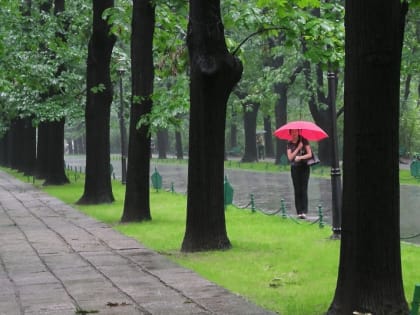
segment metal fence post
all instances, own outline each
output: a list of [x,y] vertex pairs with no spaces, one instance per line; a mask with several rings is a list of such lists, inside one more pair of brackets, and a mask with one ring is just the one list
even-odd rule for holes
[[420,284],[416,284],[415,287],[413,295],[413,299],[412,306],[411,310],[410,315],[418,315],[419,310],[420,298]]
[[226,211],[227,205],[228,205],[232,204],[233,200],[233,196],[234,190],[227,178],[227,176],[225,176],[224,181],[224,206]]
[[286,210],[285,205],[285,201],[282,197],[281,202],[281,208],[282,216],[283,218],[287,218]]
[[322,206],[320,205],[318,205],[318,209],[319,221],[319,227],[322,228],[324,227],[323,216]]
[[255,212],[256,211],[255,207],[254,194],[250,194],[251,202],[251,208],[252,212]]
[[156,166],[155,169],[155,170],[151,177],[152,184],[154,189],[157,191],[162,188],[162,177],[157,170]]

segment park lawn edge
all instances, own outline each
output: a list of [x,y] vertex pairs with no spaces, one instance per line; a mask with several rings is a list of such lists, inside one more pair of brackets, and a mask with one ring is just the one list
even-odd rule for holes
[[[15,171],[5,170],[14,176],[30,182],[46,192],[99,221],[109,224],[122,233],[137,240],[147,247],[164,255],[172,261],[196,272],[205,278],[263,307],[285,315],[313,315],[324,314],[333,298],[337,273],[339,250],[339,242],[328,240],[331,233],[330,227],[320,228],[307,222],[302,222],[265,215],[259,212],[254,213],[248,209],[239,209],[229,205],[226,214],[226,226],[233,248],[226,251],[216,251],[193,253],[188,254],[179,252],[185,227],[186,195],[161,191],[151,191],[151,204],[152,220],[147,222],[123,224],[119,222],[122,212],[123,191],[126,187],[113,180],[113,190],[116,201],[112,204],[89,206],[75,205],[76,200],[81,196],[84,182],[82,175],[77,181],[64,186],[42,186],[40,181],[31,179]],[[401,242],[404,285],[407,301],[411,302],[414,286],[420,279],[420,271],[416,272],[420,254],[420,247],[411,243]]]

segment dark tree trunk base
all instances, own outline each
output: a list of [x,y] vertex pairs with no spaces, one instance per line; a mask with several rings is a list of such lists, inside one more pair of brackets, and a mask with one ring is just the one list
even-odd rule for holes
[[70,183],[70,182],[67,177],[57,177],[55,178],[50,178],[43,183],[43,186],[58,185],[64,185]]
[[190,0],[190,15],[187,40],[190,62],[190,117],[187,214],[186,230],[181,250],[185,252],[190,252],[212,250],[224,250],[232,247],[227,236],[225,221],[224,204],[224,189],[223,182],[224,170],[226,107],[228,98],[235,84],[240,80],[243,69],[242,64],[239,59],[228,52],[224,38],[224,30],[220,15],[220,0],[214,0],[200,1]]
[[[152,220],[151,216],[147,217],[139,216],[132,216],[124,215],[121,219],[121,223],[139,222],[151,221]],[[142,212],[144,211],[138,210],[138,212]]]
[[153,104],[153,100],[149,97],[153,94],[154,70],[153,55],[153,40],[155,25],[155,4],[146,0],[133,0],[133,6],[131,43],[132,83],[132,95],[138,95],[141,99],[140,103],[132,102],[131,104],[127,175],[127,182],[125,194],[124,207],[121,222],[135,222],[150,221],[152,218],[150,212],[150,168],[151,146],[150,130],[148,125],[143,125],[137,129],[137,124],[140,119],[151,112]]
[[203,242],[200,244],[195,241],[187,239],[184,239],[181,250],[183,252],[198,252],[202,251],[219,250],[227,250],[232,248],[232,246],[229,240],[228,239],[215,241],[214,242],[210,242],[207,240]]
[[81,205],[92,205],[106,203],[112,203],[114,202],[114,198],[107,196],[98,196],[94,197],[83,197],[79,199],[76,203],[76,204]]

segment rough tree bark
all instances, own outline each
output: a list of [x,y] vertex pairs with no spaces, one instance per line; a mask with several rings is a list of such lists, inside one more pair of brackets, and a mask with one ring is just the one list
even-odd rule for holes
[[[274,85],[275,92],[279,95],[275,105],[275,121],[277,128],[287,123],[287,112],[288,92],[289,84],[281,82]],[[276,139],[276,145],[275,164],[281,164],[281,158],[283,155],[286,156],[287,148],[287,142],[280,139]]]
[[[123,215],[121,221],[125,222],[132,221],[136,221],[151,220],[150,207],[150,179],[149,181],[150,168],[151,140],[149,130],[149,126],[143,125],[138,129],[136,127],[139,120],[142,116],[151,112],[152,106],[153,80],[154,76],[153,55],[153,38],[155,23],[155,7],[150,0],[133,0],[133,6],[131,48],[132,76],[132,93],[133,97],[131,106],[130,121],[130,129],[128,155],[127,182]],[[134,97],[140,97],[140,101],[136,102]]]
[[24,142],[23,147],[24,152],[23,155],[23,169],[24,175],[28,176],[32,176],[34,174],[36,158],[36,128],[32,124],[32,118],[28,117],[24,119],[24,133],[23,138]]
[[62,185],[70,182],[68,179],[65,172],[64,149],[64,131],[65,119],[63,118],[58,121],[48,122],[48,137],[47,160],[48,158],[47,166],[48,164],[46,176],[43,185]]
[[241,160],[243,162],[253,162],[258,161],[257,149],[256,138],[256,133],[257,117],[260,106],[259,102],[252,104],[244,104],[243,107],[244,119],[243,117],[244,122],[245,142],[245,147],[244,154]]
[[86,175],[85,179],[84,192],[78,203],[81,204],[92,204],[109,203],[114,201],[114,197],[112,191],[110,171],[110,137],[109,133],[110,117],[110,108],[112,101],[112,86],[110,78],[110,63],[112,51],[116,40],[115,36],[110,35],[110,26],[107,21],[102,18],[102,15],[105,10],[114,6],[114,0],[93,0],[93,31],[88,46],[87,69],[87,94],[85,114],[86,128]]
[[407,315],[409,311],[405,298],[402,280],[400,249],[399,196],[399,166],[398,162],[399,136],[399,94],[401,53],[406,2],[402,6],[400,0],[380,1],[353,0],[346,2],[346,16],[345,20],[346,32],[345,86],[343,207],[342,214],[342,235],[338,279],[334,298],[327,315],[349,315],[355,312],[383,315]]
[[10,141],[11,149],[10,154],[11,152],[11,157],[10,162],[11,168],[16,170],[23,171],[23,164],[24,148],[20,144],[24,143],[24,137],[23,139],[24,131],[23,133],[24,127],[24,119],[20,118],[16,118],[12,120],[10,128],[10,135],[12,140]]
[[175,133],[175,146],[177,159],[182,160],[183,158],[183,152],[182,139],[182,135],[180,131],[176,130]]
[[168,131],[166,128],[162,128],[157,131],[157,140],[158,158],[161,159],[165,159],[167,158],[167,154],[169,141],[169,136]]
[[35,174],[36,178],[41,179],[45,178],[48,170],[48,125],[45,121],[38,124],[37,147],[37,153],[35,169]]
[[190,64],[190,121],[189,146],[187,217],[186,229],[182,246],[182,251],[189,252],[206,250],[225,249],[232,247],[226,232],[224,209],[224,188],[223,184],[226,111],[226,104],[232,90],[241,77],[243,69],[241,61],[228,52],[225,41],[223,24],[221,19],[220,6],[220,0],[209,0],[203,1],[189,0],[190,8],[187,41]]
[[[47,122],[48,130],[48,151],[47,156],[48,160],[47,165],[47,170],[44,185],[62,185],[70,182],[69,181],[65,173],[64,150],[64,133],[65,119],[63,116],[60,120]],[[64,11],[65,7],[65,0],[54,0],[54,14],[58,15]],[[55,75],[58,78],[65,69],[64,65],[59,65]],[[56,31],[56,36],[65,42],[66,40],[65,35],[59,30]],[[52,87],[52,94],[59,94],[60,92],[54,87]]]
[[265,152],[265,156],[269,158],[273,158],[274,157],[273,138],[273,133],[271,121],[271,115],[270,117],[269,115],[264,117],[264,131],[265,131],[264,135],[265,149],[264,147]]

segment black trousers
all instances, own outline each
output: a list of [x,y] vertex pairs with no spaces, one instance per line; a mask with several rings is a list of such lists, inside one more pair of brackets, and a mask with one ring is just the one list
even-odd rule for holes
[[294,188],[295,204],[296,210],[298,214],[304,213],[305,215],[308,211],[308,184],[310,173],[310,167],[305,164],[300,165],[291,165],[291,175],[293,183]]

